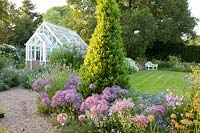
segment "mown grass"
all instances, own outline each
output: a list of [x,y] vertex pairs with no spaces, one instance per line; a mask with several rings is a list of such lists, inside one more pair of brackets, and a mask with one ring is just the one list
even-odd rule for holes
[[184,92],[187,92],[189,87],[186,82],[185,79],[185,75],[189,75],[189,73],[181,72],[168,71],[164,71],[158,70],[160,71],[140,71],[136,73],[130,74],[129,77],[130,78],[129,80],[131,87],[132,88],[142,92],[152,93],[153,94],[165,92],[168,89],[175,93],[179,95],[184,94]]

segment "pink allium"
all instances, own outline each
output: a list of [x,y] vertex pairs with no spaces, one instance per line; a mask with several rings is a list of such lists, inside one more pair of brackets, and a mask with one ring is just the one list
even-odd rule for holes
[[111,114],[119,112],[120,113],[124,111],[129,109],[133,109],[134,108],[134,104],[132,100],[133,99],[125,99],[121,100],[122,99],[119,100],[113,104],[110,108],[109,113]]
[[137,129],[143,129],[147,128],[148,124],[148,118],[146,116],[142,115],[138,115],[133,118],[134,124]]
[[93,94],[93,95],[89,97],[81,104],[80,111],[84,112],[85,111],[90,109],[95,105],[99,102],[98,101],[102,100],[101,99],[101,96],[97,94]]
[[166,109],[165,105],[154,105],[154,106],[150,108],[150,112],[154,114],[155,115],[161,115],[165,114],[166,110]]
[[90,110],[93,116],[101,116],[107,113],[108,111],[108,102],[104,99],[99,101],[98,102],[96,105],[92,106]]
[[57,115],[57,122],[61,124],[63,126],[67,123],[68,119],[68,115],[65,113],[59,113],[61,114]]
[[82,114],[81,116],[80,114],[78,118],[80,122],[84,122],[86,120],[86,116]]

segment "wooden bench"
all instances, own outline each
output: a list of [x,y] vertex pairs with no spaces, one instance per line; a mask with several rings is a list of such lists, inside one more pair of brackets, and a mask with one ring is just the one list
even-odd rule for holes
[[145,65],[145,69],[148,70],[157,70],[158,68],[158,64],[153,64],[152,62],[148,61]]

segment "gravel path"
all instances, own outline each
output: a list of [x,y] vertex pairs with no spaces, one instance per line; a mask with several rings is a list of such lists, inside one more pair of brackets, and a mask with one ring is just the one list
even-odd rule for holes
[[0,103],[3,107],[6,113],[5,118],[1,119],[0,120],[0,133],[2,129],[3,128],[7,128],[7,130],[12,132],[15,133],[58,133],[58,132],[55,126],[52,126],[49,118],[41,115],[37,114],[37,110],[36,103],[37,93],[32,91],[20,88],[14,88],[8,91],[0,92]]

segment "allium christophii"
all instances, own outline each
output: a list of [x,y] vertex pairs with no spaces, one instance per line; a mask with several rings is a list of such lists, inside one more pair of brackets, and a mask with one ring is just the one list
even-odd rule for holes
[[148,118],[145,116],[141,114],[142,115],[138,115],[133,118],[134,124],[137,129],[146,129],[148,125]]
[[132,100],[133,99],[125,99],[121,100],[121,99],[117,101],[110,107],[109,112],[109,114],[117,113],[121,113],[122,112],[130,109],[130,110],[134,108],[134,104]]
[[68,115],[64,113],[59,113],[61,114],[57,115],[57,122],[61,124],[63,126],[67,123],[68,119]]
[[47,86],[47,81],[46,81],[42,79],[37,79],[32,85],[33,90],[36,90],[41,89],[45,87],[46,84]]
[[64,86],[65,89],[75,89],[81,85],[81,83],[78,77],[74,75],[72,76],[71,76],[69,80]]

